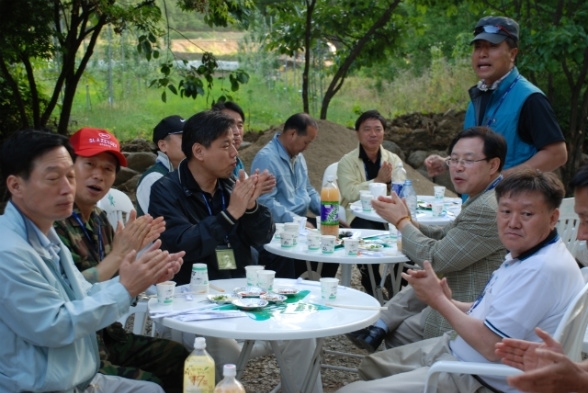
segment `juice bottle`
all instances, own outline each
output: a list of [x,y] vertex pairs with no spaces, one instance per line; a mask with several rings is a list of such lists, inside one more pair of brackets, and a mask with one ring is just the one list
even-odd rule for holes
[[322,235],[330,235],[339,236],[339,219],[338,215],[339,211],[339,205],[340,195],[333,176],[329,176],[326,183],[323,186],[321,190],[321,220],[320,229]]
[[216,386],[213,393],[246,393],[246,392],[242,384],[235,378],[236,374],[236,366],[233,364],[225,364],[223,367],[223,378]]
[[206,345],[205,338],[201,337],[196,337],[194,345],[194,349],[190,355],[186,358],[184,366],[184,374],[183,393],[213,393],[215,384],[215,364],[213,359],[205,350]]

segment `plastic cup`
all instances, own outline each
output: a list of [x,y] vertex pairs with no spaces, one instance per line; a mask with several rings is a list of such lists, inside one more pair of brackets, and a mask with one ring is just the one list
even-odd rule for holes
[[291,232],[283,231],[280,238],[281,246],[281,247],[288,248],[293,247],[295,243],[294,244],[294,240],[297,235]]
[[360,241],[359,239],[351,238],[348,238],[344,239],[344,245],[345,253],[348,255],[353,256],[357,256],[359,252],[359,247]]
[[432,213],[433,217],[438,217],[442,216],[444,206],[442,202],[436,202],[432,203]]
[[371,195],[372,193],[373,199],[377,199],[380,196],[386,196],[387,187],[386,184],[382,183],[372,183],[368,185]]
[[307,233],[307,244],[308,250],[319,250],[321,247],[321,233],[316,230],[309,230]]
[[245,266],[247,285],[250,286],[257,286],[258,281],[257,274],[260,270],[264,270],[264,266],[258,265],[248,265],[246,266]]
[[328,278],[320,278],[321,290],[321,298],[325,300],[332,300],[336,299],[337,294],[337,290],[339,279],[327,277]]
[[298,224],[298,229],[299,233],[303,233],[306,228],[307,217],[294,217],[294,222]]
[[209,289],[209,282],[207,266],[205,263],[193,263],[192,268],[190,286],[190,290],[195,293],[208,293]]
[[323,253],[334,253],[335,243],[336,245],[336,240],[335,236],[331,235],[322,235],[321,238],[321,249]]
[[360,199],[362,207],[363,212],[370,212],[372,209],[371,200],[372,202],[373,197],[371,193],[364,193],[360,194]]
[[444,186],[434,186],[434,196],[436,200],[443,200],[445,196],[446,187]]
[[276,272],[272,270],[258,270],[257,273],[257,285],[262,289],[269,291],[273,290],[273,285],[275,277]]
[[176,282],[170,281],[166,281],[161,283],[156,284],[157,297],[158,303],[162,304],[169,305],[173,302],[175,291]]

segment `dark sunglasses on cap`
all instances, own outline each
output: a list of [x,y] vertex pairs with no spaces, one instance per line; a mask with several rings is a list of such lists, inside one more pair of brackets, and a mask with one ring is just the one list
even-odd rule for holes
[[483,32],[489,33],[492,34],[498,34],[502,31],[503,32],[508,36],[514,39],[514,37],[509,33],[507,29],[502,26],[484,25],[486,26],[480,26],[474,29],[474,35],[477,35]]

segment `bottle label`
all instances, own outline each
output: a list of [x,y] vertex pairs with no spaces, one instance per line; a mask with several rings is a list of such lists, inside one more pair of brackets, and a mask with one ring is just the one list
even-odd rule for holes
[[185,367],[184,374],[184,393],[212,393],[215,385],[214,374],[214,365],[207,365],[191,364],[187,363]]
[[321,202],[321,225],[332,226],[339,226],[339,219],[338,215],[339,209],[339,204],[336,200],[336,202]]

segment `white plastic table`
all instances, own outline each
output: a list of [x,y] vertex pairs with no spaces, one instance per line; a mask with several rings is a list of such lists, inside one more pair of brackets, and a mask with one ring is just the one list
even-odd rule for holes
[[[376,299],[367,294],[351,288],[339,286],[336,300],[329,301],[333,306],[326,310],[310,311],[282,311],[265,320],[258,320],[248,317],[232,318],[185,322],[170,317],[162,319],[162,323],[174,331],[178,331],[223,338],[242,339],[247,340],[239,359],[237,367],[242,372],[250,353],[254,340],[266,340],[270,342],[279,365],[283,367],[283,359],[277,345],[279,340],[307,339],[316,339],[317,343],[310,365],[300,366],[305,374],[303,393],[311,388],[320,370],[322,347],[325,337],[348,333],[369,326],[379,318],[380,305]],[[198,306],[198,302],[205,300],[205,295],[194,295],[194,299],[190,301],[181,296],[176,296],[172,305],[160,305],[156,299],[149,299],[149,312],[186,310]],[[291,279],[276,279],[274,286],[285,285],[296,286],[300,291],[309,289],[310,293],[300,301],[312,304],[325,304],[320,295],[320,284],[316,282],[305,282],[301,284]],[[235,287],[246,286],[246,279],[211,280],[211,283],[231,293]],[[286,376],[283,383],[293,386]],[[289,386],[285,386],[287,391],[293,391]],[[343,306],[355,307],[355,309],[343,308]]]
[[[461,212],[461,198],[452,198],[446,197],[444,200],[444,212],[442,216],[438,217],[433,217],[431,210],[418,209],[417,214],[417,222],[429,225],[436,225],[443,226],[449,224]],[[350,204],[350,209],[355,216],[368,220],[376,222],[387,223],[387,221],[376,213],[373,209],[368,212],[363,211],[360,200]],[[426,203],[432,203],[434,200],[434,196],[418,195],[417,199]]]
[[[398,264],[402,264],[397,271],[401,272],[403,263],[411,261],[406,256],[397,250],[395,241],[391,243],[391,247],[385,248],[383,252],[368,256],[364,255],[354,256],[347,255],[343,247],[337,248],[333,254],[326,254],[319,250],[308,250],[305,234],[300,234],[298,240],[298,244],[290,248],[285,248],[281,247],[280,239],[274,237],[270,243],[265,244],[265,249],[274,254],[289,258],[307,261],[323,263],[339,263],[341,266],[341,284],[347,287],[351,286],[351,270],[353,264],[364,264],[368,265],[370,277],[372,281],[372,286],[377,293],[373,294],[383,303],[383,297],[381,291],[381,287],[388,271],[392,276],[392,281],[394,294],[399,291],[401,275],[395,275],[391,265]],[[355,232],[355,236],[363,238],[381,235],[389,235],[389,231],[361,229],[345,229],[345,231],[350,231]],[[386,264],[386,271],[382,276],[382,282],[376,287],[371,268],[373,264]]]

